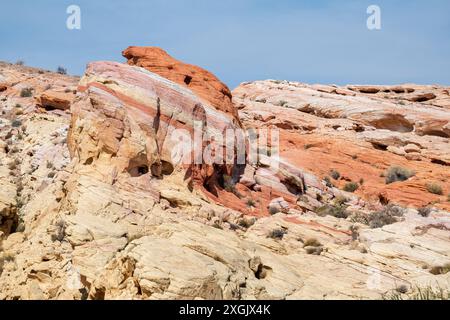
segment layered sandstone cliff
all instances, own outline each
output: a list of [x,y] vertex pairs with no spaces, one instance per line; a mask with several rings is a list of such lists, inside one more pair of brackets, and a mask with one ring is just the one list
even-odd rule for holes
[[[418,288],[450,288],[450,271],[449,158],[449,107],[448,88],[427,86],[361,87],[312,86],[293,82],[265,81],[243,84],[233,92],[233,103],[228,89],[208,71],[176,61],[157,48],[129,48],[124,53],[131,65],[109,62],[92,62],[81,79],[8,64],[0,64],[1,143],[0,148],[0,299],[377,299],[397,288],[412,294]],[[202,147],[214,145],[219,153],[227,146],[216,138],[228,129],[279,129],[280,149],[268,143],[253,161],[246,156],[241,164],[236,157],[226,164],[177,162],[173,154],[177,141],[172,139],[178,129],[194,134],[197,124],[205,135]],[[405,180],[386,184],[386,174],[391,166],[406,167],[415,173]],[[355,192],[345,191],[349,182],[358,184]],[[430,194],[430,183],[442,189]]]

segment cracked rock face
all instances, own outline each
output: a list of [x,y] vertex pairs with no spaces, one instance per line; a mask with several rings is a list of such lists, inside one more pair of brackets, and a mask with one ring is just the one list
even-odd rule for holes
[[[90,63],[82,80],[36,69],[0,63],[0,83],[8,84],[0,94],[1,121],[0,176],[0,299],[377,299],[403,285],[410,294],[418,287],[450,288],[450,237],[447,160],[448,140],[443,122],[449,111],[444,89],[419,86],[379,87],[349,87],[313,86],[267,81],[241,85],[234,93],[235,106],[231,109],[226,93],[221,97],[211,93],[209,87],[193,76],[190,87],[180,78],[198,69],[171,60],[157,50],[128,49],[129,65],[112,62]],[[268,157],[261,156],[255,164],[213,166],[207,165],[192,166],[173,162],[171,134],[177,127],[192,132],[196,120],[203,124],[203,130],[215,136],[227,128],[279,127],[281,145],[279,170],[272,170]],[[388,185],[380,174],[393,164],[403,165],[416,170],[413,178]],[[429,193],[424,185],[431,180],[441,183],[443,196]],[[399,94],[407,102],[392,115],[391,104]],[[349,181],[358,181],[359,187],[354,193],[342,190]],[[155,62],[162,60],[174,66],[155,70]],[[31,96],[21,93],[25,87],[31,89]],[[59,103],[70,104],[70,109],[59,107]],[[416,209],[429,204],[430,209]],[[415,103],[411,111],[407,103]]]

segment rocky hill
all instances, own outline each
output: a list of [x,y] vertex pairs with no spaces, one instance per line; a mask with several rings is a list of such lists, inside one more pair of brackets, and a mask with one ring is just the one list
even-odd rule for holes
[[[446,294],[450,287],[450,99],[449,88],[417,85],[385,86],[328,86],[269,80],[242,84],[232,92],[207,70],[178,61],[159,48],[130,47],[122,53],[129,63],[97,62],[90,63],[81,79],[38,69],[4,63],[0,67],[0,299],[380,299],[384,297],[413,297],[420,290]],[[257,139],[266,131],[280,140],[266,139],[258,147],[255,159],[250,159],[251,137],[241,137],[248,156],[241,158],[237,151],[224,163],[208,162],[205,155],[190,149],[185,153],[192,161],[175,161],[174,152],[179,146],[176,133],[203,134],[200,149],[213,150],[211,154],[226,154],[226,150],[238,151],[238,145],[219,139],[229,130],[236,132],[256,130]]]

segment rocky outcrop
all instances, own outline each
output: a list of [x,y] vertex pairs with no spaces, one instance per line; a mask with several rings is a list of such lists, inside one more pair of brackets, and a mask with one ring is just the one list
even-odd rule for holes
[[[20,97],[21,88],[32,88],[32,95],[40,96],[52,82],[56,91],[74,90],[77,79],[18,66],[0,64],[0,76],[13,85],[1,94],[0,181],[3,187],[0,191],[0,299],[379,299],[384,294],[400,287],[410,293],[417,287],[449,288],[450,273],[445,273],[450,257],[448,234],[450,223],[444,197],[427,192],[425,182],[446,178],[445,163],[446,138],[377,128],[362,120],[343,118],[327,107],[306,107],[301,111],[270,96],[275,92],[268,88],[265,97],[253,98],[252,87],[236,89],[236,107],[240,109],[240,120],[201,98],[192,90],[142,68],[113,62],[96,62],[89,65],[71,104],[70,114],[49,108],[43,113],[33,97]],[[176,162],[172,153],[176,144],[170,137],[177,127],[191,134],[197,120],[210,136],[218,136],[227,128],[241,128],[238,119],[247,128],[279,128],[281,144],[278,157],[276,147],[269,141],[253,162],[246,158],[245,164],[197,165]],[[409,167],[414,163],[415,177],[387,185],[380,175],[393,163]],[[318,86],[310,94],[357,98],[374,93],[361,93],[345,88]],[[292,99],[312,99],[299,93],[291,83],[287,94],[282,83],[275,83],[278,92]],[[342,190],[350,180],[359,183],[359,189],[354,193]],[[418,211],[412,207],[438,200],[428,208]],[[403,209],[392,202],[404,202],[411,208]],[[408,155],[420,155],[420,161],[406,159]],[[443,194],[447,194],[447,185],[442,181]],[[335,117],[322,117],[319,108],[324,113]]]
[[[235,103],[239,108],[240,117],[245,127],[276,128],[280,130],[280,158],[293,166],[322,179],[327,177],[332,185],[342,188],[351,181],[359,184],[357,194],[368,200],[373,201],[380,198],[407,206],[419,207],[434,204],[446,209],[450,208],[446,195],[450,191],[448,168],[450,161],[448,127],[450,120],[450,110],[446,104],[447,88],[410,85],[393,87],[377,86],[352,86],[341,88],[336,86],[308,85],[294,82],[268,81],[259,81],[243,84],[233,91]],[[386,172],[392,166],[400,166],[415,171],[416,175],[407,181],[386,184]],[[424,92],[433,93],[438,101],[432,100],[412,103],[406,99],[411,94],[423,94]],[[442,194],[429,193],[427,185],[434,183],[442,187]],[[330,174],[334,170],[340,174],[337,180],[332,179]]]
[[67,91],[61,92],[49,90],[42,93],[36,98],[38,106],[43,108],[47,110],[55,109],[64,110],[62,111],[69,110],[73,99],[74,99],[74,95],[72,91]]
[[212,106],[221,111],[230,114],[237,119],[237,113],[232,103],[232,96],[228,87],[224,84],[215,76],[211,73],[199,67],[181,62],[173,58],[162,49],[155,47],[130,47],[123,51],[123,56],[128,60],[128,64],[145,68],[146,69],[163,77],[188,88],[194,92],[197,96],[206,101]]

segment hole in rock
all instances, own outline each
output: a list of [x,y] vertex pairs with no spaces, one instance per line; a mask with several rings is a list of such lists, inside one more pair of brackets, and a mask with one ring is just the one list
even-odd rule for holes
[[136,157],[130,160],[129,165],[127,170],[129,173],[131,177],[139,177],[148,173],[149,172],[149,168],[147,162],[147,158],[145,154],[141,154]]
[[174,168],[172,164],[166,161],[161,161],[161,173],[164,175],[170,175],[174,172]]
[[446,138],[449,138],[449,136],[444,132],[436,130],[427,130],[422,133],[423,135],[434,136]]
[[88,158],[85,162],[84,165],[91,165],[93,162],[93,157]]
[[187,86],[188,85],[191,83],[192,79],[192,77],[187,75],[186,77],[185,75],[184,82]]
[[371,143],[374,148],[378,150],[385,151],[386,151],[388,146],[384,145],[380,143],[374,142]]
[[450,166],[450,163],[448,163],[442,160],[436,159],[432,159],[431,161],[432,163],[441,165],[446,166]]
[[270,275],[272,271],[272,268],[269,267],[261,264],[258,266],[258,270],[255,273],[255,277],[258,279],[264,279]]
[[405,133],[408,132],[412,132],[414,129],[414,127],[403,115],[399,114],[391,114],[384,116],[370,123],[372,125],[378,129],[384,129],[392,131]]

